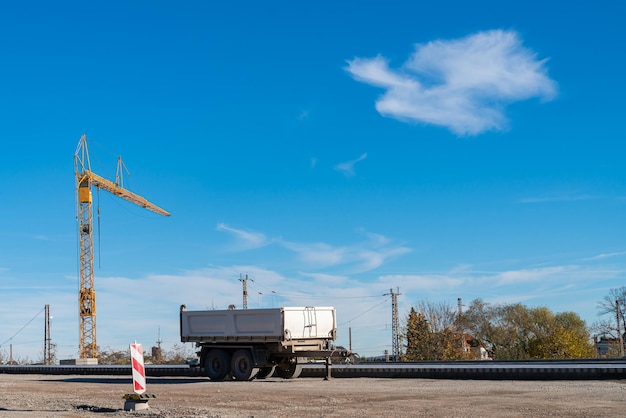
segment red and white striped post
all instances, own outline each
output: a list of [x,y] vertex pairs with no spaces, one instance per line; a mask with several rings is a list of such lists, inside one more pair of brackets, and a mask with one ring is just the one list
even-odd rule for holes
[[132,370],[133,386],[134,394],[127,394],[122,398],[126,399],[124,406],[124,410],[128,411],[135,410],[142,410],[149,409],[148,400],[151,398],[156,398],[155,395],[146,394],[146,381],[144,364],[143,353],[141,344],[135,342],[130,345],[130,349]]
[[146,383],[144,363],[142,348],[141,344],[136,342],[130,345],[131,360],[132,366],[133,388],[135,393],[139,395],[145,393],[146,389]]

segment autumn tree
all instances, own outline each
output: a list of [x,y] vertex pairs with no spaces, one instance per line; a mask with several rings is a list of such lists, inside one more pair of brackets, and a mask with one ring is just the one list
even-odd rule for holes
[[407,319],[406,330],[406,347],[404,359],[407,361],[411,361],[430,360],[429,356],[431,351],[430,344],[430,332],[428,328],[428,324],[425,318],[422,314],[418,314],[412,306]]
[[453,360],[465,358],[462,342],[463,335],[458,330],[457,314],[448,304],[442,303],[437,304],[423,301],[417,305],[417,309],[412,307],[407,319],[406,324],[406,353],[404,359],[408,361],[435,360]]
[[546,359],[589,358],[594,356],[594,348],[590,341],[590,336],[585,323],[577,314],[570,312],[559,313],[555,315],[546,308],[537,308],[530,310],[532,333],[529,343],[528,353],[531,358]]
[[521,304],[493,305],[484,302],[479,299],[471,303],[463,316],[463,324],[468,333],[483,343],[494,359],[502,360],[511,359],[545,359],[588,358],[593,356],[593,347],[590,341],[590,336],[585,323],[577,314],[570,312],[555,314],[545,307],[529,308]]

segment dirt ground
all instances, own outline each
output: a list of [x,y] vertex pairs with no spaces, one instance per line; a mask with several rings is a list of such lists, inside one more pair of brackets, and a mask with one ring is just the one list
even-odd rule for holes
[[235,381],[217,382],[193,378],[148,378],[147,392],[157,396],[149,401],[149,409],[144,411],[124,411],[124,394],[132,392],[131,378],[95,376],[56,376],[0,374],[0,417],[126,417],[131,416],[154,417],[426,417],[571,417],[624,416],[626,409],[626,381],[486,381],[411,379],[337,378],[327,381],[317,378],[302,378],[293,380],[271,379],[246,382]]

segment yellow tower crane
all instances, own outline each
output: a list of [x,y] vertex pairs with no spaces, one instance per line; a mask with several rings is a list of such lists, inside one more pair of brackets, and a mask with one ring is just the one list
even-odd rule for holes
[[112,182],[92,172],[90,165],[86,136],[82,135],[74,156],[77,196],[77,219],[79,234],[79,328],[80,337],[79,346],[79,359],[97,359],[96,330],[96,296],[94,286],[94,255],[92,199],[91,186],[102,189],[144,208],[164,216],[170,216],[170,213],[151,203],[144,198],[124,188],[122,182],[122,173],[123,165],[120,157],[118,160],[116,181]]

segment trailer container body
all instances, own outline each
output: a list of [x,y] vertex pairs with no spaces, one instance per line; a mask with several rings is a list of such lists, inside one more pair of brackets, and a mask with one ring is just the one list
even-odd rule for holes
[[198,349],[199,365],[207,376],[214,380],[222,380],[229,376],[237,380],[247,380],[268,377],[273,374],[285,378],[295,378],[300,374],[303,364],[310,358],[325,358],[330,366],[330,356],[345,356],[349,354],[345,349],[337,350],[332,343],[336,338],[336,312],[334,307],[287,307],[263,309],[244,309],[188,311],[183,304],[180,313],[180,330],[182,342],[195,342]]
[[240,340],[251,341],[286,341],[296,339],[333,339],[336,331],[336,320],[335,309],[331,307],[283,307],[271,309],[226,310],[188,311],[182,313],[181,340],[185,342],[222,341],[228,342]]

